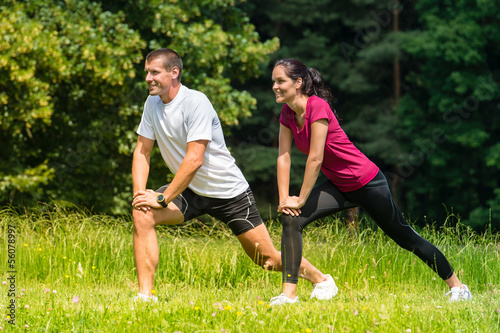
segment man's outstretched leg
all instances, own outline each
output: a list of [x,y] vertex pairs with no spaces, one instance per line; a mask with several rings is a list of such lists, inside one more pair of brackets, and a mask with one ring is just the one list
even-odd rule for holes
[[[282,271],[281,254],[275,247],[272,242],[267,229],[264,224],[261,224],[256,227],[242,234],[237,236],[247,255],[258,265],[266,269],[274,271]],[[327,276],[321,272],[308,261],[304,258],[302,258],[299,275],[300,277],[305,279],[315,285],[327,280]]]

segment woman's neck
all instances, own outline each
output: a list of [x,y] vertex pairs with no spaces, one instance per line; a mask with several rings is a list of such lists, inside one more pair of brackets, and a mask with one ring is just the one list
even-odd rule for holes
[[297,115],[302,116],[304,115],[306,111],[307,103],[309,97],[305,95],[299,95],[291,102],[286,104],[288,104],[288,105]]

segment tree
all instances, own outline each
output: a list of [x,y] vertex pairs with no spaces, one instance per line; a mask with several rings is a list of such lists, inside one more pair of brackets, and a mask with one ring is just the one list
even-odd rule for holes
[[[104,179],[118,164],[115,157],[108,156],[114,136],[119,129],[112,119],[118,116],[119,105],[125,102],[123,91],[129,90],[135,78],[134,64],[139,62],[142,56],[140,51],[144,44],[139,35],[123,23],[123,15],[103,12],[98,4],[85,1],[29,1],[25,2],[7,1],[0,8],[2,24],[1,50],[2,67],[0,74],[1,105],[4,110],[1,122],[1,201],[17,205],[28,205],[53,198],[81,203],[89,203],[89,197],[96,201],[104,198],[111,191],[100,189]],[[122,179],[112,177],[116,182]]]
[[[399,47],[392,31],[393,8],[384,3],[375,3],[371,0],[351,2],[337,2],[329,0],[312,1],[302,0],[283,0],[249,2],[242,5],[263,38],[280,37],[281,48],[273,55],[271,63],[263,69],[262,79],[252,81],[252,87],[248,89],[258,98],[259,107],[253,115],[252,119],[237,127],[233,132],[233,136],[242,142],[236,142],[236,147],[257,144],[263,147],[239,159],[246,175],[251,167],[250,179],[254,184],[265,183],[266,200],[276,202],[276,190],[271,193],[268,189],[277,182],[268,174],[276,171],[278,122],[281,106],[276,104],[271,89],[271,72],[274,61],[281,58],[298,58],[308,65],[319,70],[336,98],[335,105],[343,127],[352,141],[366,154],[386,170],[396,163],[399,150],[398,138],[393,135],[397,120],[393,108],[396,104],[392,82],[394,61],[399,55]],[[305,156],[295,151],[291,182],[292,191],[299,191],[304,170]],[[268,156],[273,156],[274,165],[270,167]],[[319,181],[326,179],[321,177]]]
[[[241,117],[248,116],[255,105],[255,100],[248,92],[233,88],[233,81],[243,82],[249,76],[254,75],[259,63],[279,45],[276,39],[262,43],[243,13],[235,8],[232,1],[195,1],[174,3],[170,1],[105,1],[105,5],[95,2],[70,0],[60,1],[34,0],[21,2],[9,0],[0,5],[1,37],[0,102],[2,106],[0,156],[0,202],[29,206],[39,201],[66,201],[107,213],[128,213],[132,193],[130,173],[131,155],[137,136],[134,132],[139,122],[147,92],[143,77],[143,56],[156,47],[167,46],[175,49],[184,57],[186,68],[183,77],[183,82],[206,93],[213,102],[224,124],[236,124]],[[168,172],[159,158],[151,174],[151,187],[165,183]]]
[[[401,120],[401,136],[408,144],[401,164],[406,168],[399,171],[404,185],[408,190],[407,203],[410,210],[417,211],[419,215],[442,216],[444,212],[440,203],[467,218],[472,211],[468,223],[477,227],[488,223],[488,209],[492,208],[494,223],[500,228],[498,211],[500,180],[498,176],[500,161],[498,102],[500,97],[498,86],[500,82],[498,59],[500,51],[500,37],[495,24],[499,17],[495,9],[498,3],[494,1],[482,1],[480,5],[467,1],[449,5],[427,1],[420,1],[414,5],[418,14],[418,28],[400,35],[402,47],[406,54],[405,65],[411,67],[405,80],[406,89],[397,112]],[[486,217],[481,221],[475,220],[480,216]]]
[[[411,2],[405,1],[374,2],[370,0],[341,2],[331,1],[281,0],[249,2],[243,5],[263,38],[280,37],[281,47],[272,58],[295,57],[320,70],[337,99],[336,106],[346,132],[352,141],[385,172],[400,207],[414,221],[422,225],[428,222],[443,223],[450,210],[462,217],[463,221],[480,228],[491,219],[493,224],[499,223],[500,197],[498,170],[500,156],[498,108],[500,77],[498,67],[500,33],[494,28],[498,18],[495,1],[463,2],[455,4],[444,4],[428,1]],[[237,127],[234,136],[243,142],[235,145],[246,146],[254,141],[267,149],[256,149],[249,161],[242,159],[244,172],[250,169],[254,183],[269,182],[271,150],[276,154],[277,119],[281,108],[274,103],[269,81],[272,63],[264,69],[263,79],[253,81],[252,94],[258,97],[259,106],[251,120]],[[274,139],[254,140],[263,129],[274,134]]]

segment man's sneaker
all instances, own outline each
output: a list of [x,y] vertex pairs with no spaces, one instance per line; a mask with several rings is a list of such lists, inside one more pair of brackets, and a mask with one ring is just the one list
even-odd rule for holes
[[[452,302],[468,300],[472,299],[472,295],[467,285],[463,285],[460,287],[455,287],[451,288],[451,290],[445,294],[445,296],[450,295],[450,302]],[[463,290],[462,287],[466,287]]]
[[311,294],[310,299],[316,298],[319,300],[329,300],[333,297],[338,294],[338,288],[330,274],[326,274],[327,280],[316,284],[315,283],[314,288]]
[[133,296],[133,300],[137,302],[138,301],[150,302],[157,303],[158,301],[157,297],[155,296],[150,296],[140,293],[138,293],[138,295],[134,297]]
[[298,303],[299,301],[297,295],[294,300],[288,297],[283,293],[278,296],[271,298],[270,303],[271,306],[277,305],[281,305],[289,303]]

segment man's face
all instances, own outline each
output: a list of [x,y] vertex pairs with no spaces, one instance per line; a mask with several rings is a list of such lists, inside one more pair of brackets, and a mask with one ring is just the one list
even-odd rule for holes
[[173,72],[172,70],[168,71],[163,65],[163,58],[157,58],[150,61],[146,61],[145,68],[146,76],[145,81],[147,82],[149,89],[149,94],[154,96],[158,95],[163,101],[168,100],[170,89],[172,85],[172,78]]

